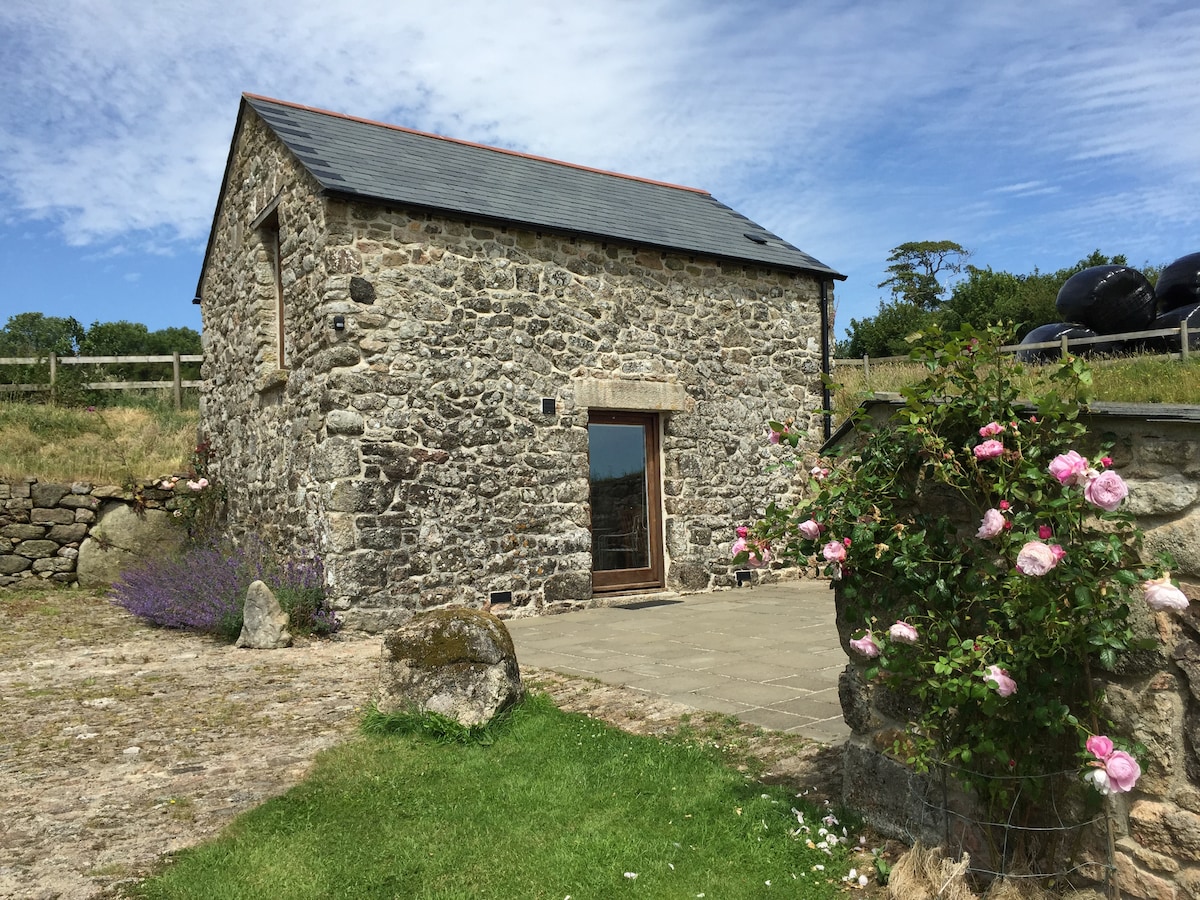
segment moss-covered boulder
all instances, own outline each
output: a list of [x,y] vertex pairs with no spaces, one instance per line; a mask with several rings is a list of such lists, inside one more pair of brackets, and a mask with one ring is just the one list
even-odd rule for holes
[[382,713],[410,710],[438,713],[469,727],[484,724],[521,697],[523,690],[513,642],[503,622],[492,614],[475,609],[451,608],[416,615],[405,624],[384,634],[380,686],[376,704]]

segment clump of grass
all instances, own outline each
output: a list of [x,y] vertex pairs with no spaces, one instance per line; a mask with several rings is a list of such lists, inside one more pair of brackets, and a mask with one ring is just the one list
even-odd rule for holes
[[415,709],[384,713],[372,704],[365,713],[361,726],[363,733],[371,735],[410,735],[425,734],[442,743],[472,744],[486,746],[493,744],[497,733],[511,716],[511,707],[486,724],[470,726],[461,724],[456,720],[434,712],[423,712]]
[[650,898],[686,897],[757,898],[774,893],[803,900],[841,896],[857,833],[845,832],[839,821],[780,787],[764,785],[737,773],[698,747],[627,734],[581,715],[562,712],[537,695],[518,705],[492,745],[445,743],[425,733],[365,737],[322,754],[305,783],[241,817],[216,842],[181,853],[167,871],[131,890],[142,898],[223,897],[255,898],[364,897],[447,898],[598,898],[627,894]]
[[131,479],[147,480],[180,470],[195,444],[198,419],[197,410],[176,411],[169,406],[137,407],[110,407],[101,411],[22,402],[0,402],[0,478],[17,479],[31,476],[47,482],[88,481],[101,484],[122,484]]

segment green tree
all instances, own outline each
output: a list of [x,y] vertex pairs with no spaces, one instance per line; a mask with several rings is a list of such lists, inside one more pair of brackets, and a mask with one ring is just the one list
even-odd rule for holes
[[928,327],[935,317],[932,313],[904,300],[888,303],[881,302],[875,316],[867,319],[851,319],[848,330],[849,338],[838,344],[837,352],[840,357],[859,358],[865,356],[876,357],[907,356],[911,348],[907,341],[907,337]]
[[941,305],[946,289],[939,276],[959,274],[971,252],[952,240],[907,242],[895,247],[888,258],[890,276],[876,287],[889,287],[894,300],[909,303],[923,310],[935,310]]
[[80,356],[150,355],[150,339],[147,325],[122,320],[115,322],[93,322],[80,345]]
[[149,333],[148,352],[154,354],[169,354],[175,352],[183,354],[200,354],[202,350],[202,339],[200,333],[188,327],[170,327]]
[[[1126,257],[1120,254],[1108,256],[1097,250],[1073,265],[1050,273],[1043,273],[1035,268],[1032,273],[1020,275],[967,266],[967,278],[955,285],[950,297],[939,311],[938,324],[945,330],[954,330],[965,324],[979,329],[998,322],[1012,323],[1018,341],[1035,327],[1062,320],[1056,308],[1056,300],[1061,287],[1070,277],[1087,268],[1108,264],[1127,265]],[[1157,269],[1148,269],[1148,277],[1157,278]]]
[[34,312],[28,312],[10,316],[4,328],[0,330],[0,356],[35,357],[44,357],[51,353],[62,356],[75,354],[84,336],[84,327],[72,317],[56,317]]
[[[143,324],[122,320],[115,322],[93,322],[80,345],[80,354],[84,356],[144,356],[169,355],[174,352],[185,354],[201,353],[201,339],[199,333],[189,328],[172,327],[152,332]],[[132,363],[104,366],[105,375],[114,380],[149,381],[161,380],[170,374],[162,364]],[[185,379],[199,378],[198,364],[185,364],[182,374]],[[92,381],[105,376],[97,375]]]
[[[1042,272],[1037,269],[1023,275],[965,264],[967,252],[952,242],[908,242],[895,248],[889,258],[892,277],[880,284],[892,287],[893,301],[881,303],[875,317],[851,320],[847,339],[838,343],[837,356],[845,357],[908,355],[910,349],[906,336],[935,325],[949,332],[966,325],[981,329],[993,323],[1010,323],[1018,341],[1037,326],[1062,320],[1056,308],[1057,295],[1065,281],[1082,270],[1101,265],[1129,265],[1124,254],[1106,255],[1097,249],[1072,265],[1053,272]],[[940,300],[943,290],[937,276],[946,273],[966,272],[966,277],[954,285],[947,300]],[[1162,267],[1146,264],[1140,271],[1154,284]]]

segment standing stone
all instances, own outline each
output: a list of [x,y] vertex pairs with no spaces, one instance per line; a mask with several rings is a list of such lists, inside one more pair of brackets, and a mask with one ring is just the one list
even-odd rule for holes
[[243,628],[234,646],[255,649],[280,649],[292,645],[292,636],[288,630],[289,618],[268,586],[260,580],[256,580],[248,588],[244,606]]
[[469,727],[486,723],[522,696],[523,689],[512,639],[503,622],[490,613],[466,608],[436,610],[415,616],[408,623],[387,633],[383,640],[381,682],[377,705],[381,712],[388,713],[405,710],[438,713]]

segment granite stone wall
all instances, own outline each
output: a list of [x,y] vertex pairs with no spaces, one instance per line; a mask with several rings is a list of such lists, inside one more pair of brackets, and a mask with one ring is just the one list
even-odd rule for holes
[[[736,523],[754,519],[762,503],[787,491],[788,475],[769,466],[782,451],[764,442],[766,420],[794,416],[820,440],[820,285],[815,278],[641,248],[319,197],[314,184],[249,113],[237,142],[202,291],[206,355],[201,426],[213,445],[215,470],[228,491],[228,517],[234,530],[255,531],[276,544],[310,547],[325,558],[331,592],[352,627],[381,628],[401,611],[455,604],[483,606],[493,591],[512,591],[514,612],[562,609],[592,601],[587,426],[589,408],[655,411],[660,417],[667,588],[698,591],[731,581],[723,558]],[[273,204],[281,228],[285,350],[282,367],[274,344],[278,325],[268,240],[249,226]]]
[[[1169,551],[1178,565],[1173,573],[1193,603],[1185,613],[1154,613],[1139,602],[1134,604],[1140,634],[1155,638],[1153,650],[1128,655],[1117,674],[1100,682],[1116,732],[1144,745],[1148,751],[1140,760],[1144,773],[1134,792],[1110,798],[1116,850],[1113,862],[1122,896],[1140,898],[1200,897],[1200,490],[1200,422],[1168,417],[1149,405],[1141,415],[1097,413],[1086,419],[1093,450],[1102,442],[1112,442],[1114,467],[1129,484],[1128,506],[1146,535],[1146,552]],[[850,659],[839,684],[844,716],[853,733],[845,747],[845,800],[886,833],[936,844],[942,839],[941,820],[922,802],[930,783],[891,756],[890,749],[907,724],[905,700],[864,680],[865,661],[848,648],[856,624],[839,617],[840,637]],[[1107,866],[1109,849],[1099,832],[1091,832],[1091,846],[1085,846],[1085,857]]]
[[76,482],[69,484],[42,482],[33,477],[14,481],[0,481],[0,587],[18,585],[29,579],[44,579],[67,585],[77,583],[80,553],[105,513],[120,505],[165,516],[174,492],[161,490],[154,484],[139,485],[137,501],[124,487]]

